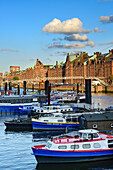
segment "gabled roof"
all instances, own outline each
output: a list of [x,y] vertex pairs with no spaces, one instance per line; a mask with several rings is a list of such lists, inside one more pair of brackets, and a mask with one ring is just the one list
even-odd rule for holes
[[81,55],[69,55],[69,58],[70,62],[74,61],[76,58],[80,56]]
[[89,122],[98,121],[108,121],[113,120],[113,112],[105,112],[107,113],[99,114],[91,114],[83,115],[85,119]]

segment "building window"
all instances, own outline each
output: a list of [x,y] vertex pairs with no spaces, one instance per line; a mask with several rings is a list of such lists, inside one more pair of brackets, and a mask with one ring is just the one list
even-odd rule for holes
[[113,127],[113,123],[111,123],[111,127]]
[[79,149],[79,145],[71,145],[71,149]]
[[93,124],[93,128],[97,128],[98,127],[97,124]]
[[67,149],[67,146],[65,145],[61,145],[63,146],[58,146],[58,149]]

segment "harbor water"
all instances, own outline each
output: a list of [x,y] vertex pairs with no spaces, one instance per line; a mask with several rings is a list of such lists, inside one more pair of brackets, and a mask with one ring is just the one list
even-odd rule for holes
[[[85,163],[65,164],[55,164],[39,165],[35,159],[34,155],[32,155],[31,145],[32,146],[38,144],[35,142],[33,142],[33,138],[32,136],[33,132],[21,132],[5,131],[5,127],[4,122],[6,120],[10,120],[17,116],[15,115],[11,115],[10,113],[8,114],[0,115],[0,170],[33,170],[37,169],[42,170],[61,170],[59,169],[66,170],[74,170],[78,169],[83,170],[87,169],[91,170],[104,169],[113,169],[113,160],[105,161],[101,161],[90,163]],[[101,108],[105,108],[111,105],[113,105],[113,94],[94,94],[92,97],[94,103],[95,103]]]

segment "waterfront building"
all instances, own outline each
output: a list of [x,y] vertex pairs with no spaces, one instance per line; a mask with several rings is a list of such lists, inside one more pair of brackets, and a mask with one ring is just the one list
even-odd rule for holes
[[107,113],[99,114],[91,114],[83,115],[83,116],[85,119],[85,127],[88,129],[92,128],[98,130],[113,130],[113,112],[105,112]]
[[3,80],[3,73],[0,73],[0,81]]
[[5,73],[4,78],[11,80],[15,76],[19,76],[17,77],[21,80],[28,79],[35,79],[39,81],[41,81],[45,78],[47,79],[51,78],[50,81],[50,83],[60,83],[73,84],[75,83],[84,84],[84,79],[87,77],[94,77],[98,78],[107,83],[111,83],[109,78],[112,74],[113,76],[113,49],[108,51],[110,52],[108,53],[102,54],[99,52],[95,52],[94,55],[90,56],[85,52],[83,52],[79,54],[78,53],[74,55],[67,54],[66,61],[64,62],[58,63],[60,62],[56,61],[56,65],[45,65],[40,61],[37,58],[36,64],[32,67],[30,67],[24,70],[20,70],[20,67],[18,66],[10,66],[10,73]]

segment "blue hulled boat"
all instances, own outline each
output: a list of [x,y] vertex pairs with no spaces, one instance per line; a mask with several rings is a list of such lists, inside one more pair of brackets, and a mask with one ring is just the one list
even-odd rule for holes
[[89,130],[80,130],[78,134],[78,135],[71,137],[58,138],[49,140],[46,144],[47,145],[41,145],[33,146],[32,148],[34,156],[35,156],[38,163],[66,163],[81,162],[85,162],[102,160],[113,159],[113,136],[108,135],[100,133],[98,131],[91,129],[87,129]]
[[[64,130],[68,128],[72,128],[70,129],[74,130],[79,128],[78,116],[76,119],[76,122],[68,121],[67,121],[66,117],[62,117],[63,114],[61,113],[52,113],[48,116],[40,117],[37,119],[36,118],[32,118],[32,122],[33,130],[45,130],[43,131],[50,130]],[[75,118],[74,119],[75,121]]]
[[4,96],[0,96],[0,113],[19,113],[19,108],[28,107],[32,106],[32,104],[35,104],[33,103],[37,104],[38,102],[42,102],[42,103],[46,102],[46,100],[47,96],[43,95],[12,95],[8,96],[6,95]]

